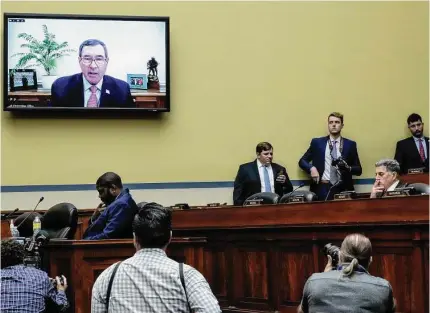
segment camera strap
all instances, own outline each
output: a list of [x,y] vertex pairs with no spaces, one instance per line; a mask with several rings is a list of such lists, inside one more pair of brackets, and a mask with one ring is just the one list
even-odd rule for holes
[[[339,140],[340,144],[339,142],[339,152],[341,156],[342,154],[344,143],[343,137],[340,137]],[[333,149],[333,144],[331,139],[329,135],[328,142],[330,151],[334,150]]]
[[192,312],[191,307],[188,300],[188,295],[186,290],[184,277],[183,268],[183,263],[179,263],[179,271],[181,283],[184,289],[186,297],[187,305],[188,303],[189,312]]
[[121,262],[122,261],[118,262],[114,268],[114,269],[110,278],[107,290],[106,303],[106,313],[108,313],[109,307],[109,303],[112,286],[114,278],[118,268],[121,263]]

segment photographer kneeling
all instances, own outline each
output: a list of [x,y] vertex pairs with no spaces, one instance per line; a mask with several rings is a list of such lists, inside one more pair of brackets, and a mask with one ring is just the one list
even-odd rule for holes
[[365,313],[391,313],[395,312],[395,302],[391,285],[387,280],[370,275],[367,270],[372,260],[372,248],[370,240],[366,237],[360,234],[350,234],[344,240],[341,246],[339,254],[339,263],[336,269],[333,270],[332,261],[332,257],[328,255],[329,260],[323,273],[315,273],[308,279],[304,287],[303,296],[302,301],[298,309],[299,313],[327,312],[346,313],[356,312]]
[[1,292],[0,311],[3,313],[19,313],[17,312],[35,313],[44,312],[47,306],[45,301],[51,301],[56,304],[57,312],[63,311],[68,307],[68,303],[65,292],[67,288],[67,281],[64,276],[55,278],[55,285],[51,280],[46,273],[38,269],[24,265],[25,250],[24,245],[13,239],[1,240]]

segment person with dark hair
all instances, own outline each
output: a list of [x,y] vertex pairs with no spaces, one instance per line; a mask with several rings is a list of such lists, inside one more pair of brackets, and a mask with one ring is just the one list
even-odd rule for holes
[[311,176],[310,191],[314,192],[320,201],[331,200],[334,198],[334,194],[344,191],[354,191],[352,175],[360,176],[363,172],[358,154],[356,142],[341,136],[341,132],[344,125],[344,116],[338,112],[329,113],[328,120],[328,129],[329,135],[318,138],[313,138],[308,149],[304,154],[299,161],[299,167]]
[[402,188],[407,187],[408,184],[400,181],[399,179],[400,167],[399,163],[395,160],[391,159],[382,159],[375,164],[375,182],[372,189],[370,197],[375,198],[383,197],[387,191],[393,191],[397,188]]
[[372,246],[370,240],[362,234],[350,234],[343,240],[339,254],[339,266],[333,270],[332,259],[328,254],[328,262],[323,273],[314,273],[307,281],[304,287],[302,300],[297,312],[301,313],[324,312],[349,313],[351,312],[372,313],[394,313],[396,306],[392,288],[389,282],[383,278],[375,277],[369,274],[368,269],[372,261]]
[[83,239],[91,240],[108,239],[132,238],[132,232],[131,227],[134,215],[137,213],[138,208],[135,202],[131,196],[128,189],[123,187],[120,176],[112,172],[107,172],[98,178],[96,184],[96,188],[102,201],[99,205],[90,219],[88,229],[84,232]]
[[272,162],[273,160],[273,146],[268,142],[261,142],[256,147],[256,160],[240,165],[234,182],[233,199],[233,203],[238,206],[242,205],[249,196],[261,192],[270,192],[278,194],[280,197],[285,194],[292,191],[293,187],[291,183],[285,167]]
[[109,61],[108,51],[105,43],[97,39],[87,39],[80,45],[78,61],[82,72],[77,74],[58,78],[53,84],[51,88],[51,105],[54,107],[83,107],[87,108],[110,107],[118,108],[127,107],[135,107],[131,94],[129,85],[124,81],[105,74]]
[[36,313],[43,312],[49,304],[53,306],[61,312],[67,309],[69,306],[65,291],[67,288],[67,279],[62,275],[62,282],[59,276],[55,277],[55,284],[53,279],[50,279],[46,273],[34,267],[28,267],[24,265],[25,250],[23,244],[13,239],[1,240],[1,292],[0,311],[3,313]]
[[[213,294],[209,285],[201,273],[192,267],[185,264],[180,264],[167,256],[165,251],[172,238],[172,211],[156,203],[147,203],[139,211],[134,218],[132,227],[136,253],[131,257],[119,263],[114,264],[101,273],[94,284],[92,292],[91,313],[107,313],[107,304],[110,312],[126,313],[143,312],[148,313],[169,312],[173,313],[188,312],[202,313],[206,312],[217,313],[221,312],[217,299]],[[107,298],[108,284],[112,281],[110,297]]]
[[412,136],[397,142],[394,159],[398,161],[400,165],[400,174],[405,174],[412,169],[421,169],[425,172],[429,172],[429,137],[424,137],[424,124],[420,115],[415,113],[412,114],[407,117],[407,124]]

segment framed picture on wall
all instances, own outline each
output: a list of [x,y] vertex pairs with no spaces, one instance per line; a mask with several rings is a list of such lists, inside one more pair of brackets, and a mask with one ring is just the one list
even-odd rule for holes
[[33,69],[10,69],[9,72],[9,81],[10,91],[14,91],[33,90],[37,89],[37,78],[36,71]]
[[131,89],[142,89],[146,90],[147,88],[148,81],[147,76],[146,74],[127,74],[127,82],[129,85]]

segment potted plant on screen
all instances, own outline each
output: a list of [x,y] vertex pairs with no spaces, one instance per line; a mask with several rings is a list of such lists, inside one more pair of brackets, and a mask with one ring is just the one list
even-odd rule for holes
[[70,52],[77,52],[73,49],[68,49],[69,43],[65,41],[61,43],[57,42],[54,34],[49,32],[46,25],[42,25],[44,37],[42,41],[38,40],[28,33],[20,33],[17,37],[26,41],[28,43],[24,43],[19,47],[28,49],[28,51],[14,54],[10,57],[20,57],[14,69],[27,69],[37,67],[42,67],[45,72],[41,79],[42,85],[43,88],[50,89],[53,83],[58,76],[54,75],[57,60],[64,56],[68,56]]

